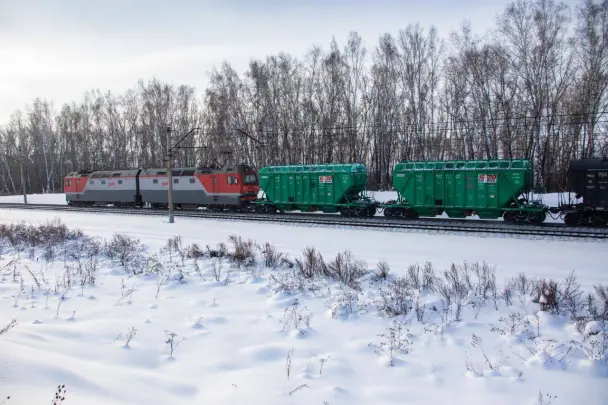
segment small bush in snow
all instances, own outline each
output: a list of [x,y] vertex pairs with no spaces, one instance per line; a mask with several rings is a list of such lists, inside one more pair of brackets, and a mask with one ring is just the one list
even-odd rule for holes
[[446,302],[446,308],[452,308],[453,304],[455,307],[455,312],[454,316],[455,320],[459,321],[464,301],[468,294],[467,286],[458,277],[458,271],[454,265],[452,265],[451,270],[444,272],[445,281],[438,284],[438,291]]
[[17,319],[15,318],[14,318],[6,325],[4,327],[0,328],[0,335],[2,335],[6,333],[11,329],[15,327],[18,323]]
[[[137,334],[137,330],[135,327],[131,327],[127,332],[124,338],[125,338],[125,342],[124,347],[126,348],[130,348],[130,344],[136,335]],[[119,338],[123,337],[122,332],[115,340],[119,339]]]
[[284,332],[297,331],[300,336],[306,333],[305,328],[309,328],[312,315],[306,307],[302,308],[299,307],[299,303],[296,299],[291,307],[285,309],[283,322],[283,326],[282,331]]
[[293,348],[289,350],[286,357],[286,373],[287,379],[290,379],[291,375],[292,368],[293,356],[294,349]]
[[483,356],[486,364],[490,370],[498,372],[505,363],[507,359],[503,354],[501,350],[500,354],[500,358],[495,361],[491,361],[487,355],[483,347],[482,342],[483,344],[481,337],[477,336],[478,335],[473,334],[471,344],[472,346],[479,349]]
[[601,362],[605,363],[608,362],[608,333],[601,331],[598,333],[586,335],[582,342],[571,342],[579,348],[589,361]]
[[304,278],[311,279],[316,277],[320,277],[328,275],[327,266],[321,254],[316,251],[314,247],[307,247],[303,252],[302,258],[296,258],[295,263],[295,267],[299,275]]
[[60,386],[59,385],[53,397],[52,405],[58,405],[64,402],[65,400],[65,395],[67,391],[64,384]]
[[412,310],[414,295],[411,286],[406,277],[399,277],[388,282],[378,289],[379,300],[377,304],[379,313],[390,317],[394,317],[402,315],[406,315]]
[[387,328],[386,332],[378,335],[382,339],[379,344],[369,343],[368,347],[380,356],[384,356],[388,358],[388,366],[390,367],[394,366],[394,361],[397,355],[400,354],[406,355],[410,353],[412,344],[411,335],[409,332],[409,323],[397,322],[392,327]]
[[608,285],[600,285],[602,284],[594,286],[594,287],[597,298],[595,300],[594,311],[596,320],[608,321]]
[[553,396],[549,394],[542,395],[542,391],[539,391],[538,400],[538,405],[551,405],[553,400],[557,398],[557,396]]
[[208,254],[209,257],[214,258],[222,258],[226,256],[228,252],[228,250],[226,246],[223,242],[220,242],[215,249],[211,249],[208,244],[206,247]]
[[188,340],[184,337],[182,337],[179,340],[179,336],[175,333],[171,331],[167,330],[165,330],[166,338],[165,344],[166,344],[169,350],[169,356],[172,357],[174,352],[177,348],[183,341]]
[[40,248],[46,251],[51,252],[54,258],[55,249],[69,242],[83,237],[82,231],[78,230],[71,230],[57,218],[37,226],[22,224],[4,224],[0,225],[0,239],[2,239],[4,245],[8,244],[18,251],[22,251],[28,248]]
[[386,261],[382,259],[378,262],[378,263],[375,271],[373,275],[373,280],[376,281],[383,281],[387,280],[388,277],[390,272],[390,267]]
[[204,257],[205,257],[205,252],[200,248],[198,244],[194,243],[193,243],[186,248],[185,253],[186,257],[190,259],[198,259]]
[[282,263],[284,256],[282,253],[278,252],[275,246],[269,243],[265,243],[265,244],[261,252],[264,260],[264,266],[274,270],[279,267]]
[[529,279],[524,273],[519,273],[516,278],[512,280],[512,288],[521,296],[526,296],[532,293],[534,288],[534,284],[533,280]]
[[360,289],[358,279],[367,273],[366,266],[364,262],[353,257],[352,253],[348,249],[344,253],[340,253],[326,266],[326,270],[330,277],[354,289]]
[[289,294],[309,292],[317,296],[319,296],[326,286],[322,280],[308,279],[301,276],[294,268],[292,271],[275,274],[270,274],[269,279],[269,285],[276,293],[283,292]]
[[168,239],[165,246],[164,246],[163,250],[169,254],[169,259],[172,263],[174,255],[180,258],[182,263],[184,262],[186,256],[186,252],[184,251],[181,236],[177,236]]
[[122,234],[114,234],[111,240],[107,242],[104,249],[106,257],[110,259],[117,259],[122,267],[128,272],[135,274],[141,274],[145,265],[144,262],[145,260],[142,253],[144,249],[143,246],[138,239]]
[[540,308],[541,311],[545,311],[557,314],[559,313],[559,298],[561,294],[560,289],[559,291],[558,283],[553,280],[542,280],[540,284],[537,289],[537,297]]
[[523,334],[529,337],[532,333],[530,329],[531,325],[529,321],[523,314],[519,313],[511,313],[504,317],[499,318],[500,325],[490,325],[490,331],[497,332],[504,336],[509,335],[514,335]]
[[335,299],[330,305],[331,316],[335,319],[340,318],[347,318],[356,313],[357,313],[358,307],[359,297],[357,292],[353,291],[345,291],[338,295]]
[[255,264],[255,243],[251,240],[243,240],[240,236],[232,235],[229,238],[229,239],[233,246],[234,251],[230,253],[230,258],[232,261],[240,266],[244,266],[248,267]]
[[226,267],[221,259],[213,261],[211,270],[212,276],[215,281],[219,283],[228,284],[230,280],[230,275],[231,271],[230,267]]

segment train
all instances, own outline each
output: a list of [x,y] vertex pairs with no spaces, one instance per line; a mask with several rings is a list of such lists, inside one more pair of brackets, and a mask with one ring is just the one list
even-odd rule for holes
[[[283,165],[267,166],[257,170],[247,164],[225,165],[221,168],[189,167],[173,169],[173,202],[176,209],[199,208],[215,211],[271,213],[290,212],[318,212],[353,217],[372,217],[381,212],[386,217],[413,220],[445,214],[451,218],[465,218],[476,215],[481,219],[500,219],[515,224],[542,224],[548,215],[561,217],[567,226],[608,227],[608,158],[594,158],[569,161],[568,178],[568,198],[551,207],[534,198],[533,187],[533,163],[526,159],[458,160],[434,161],[402,161],[393,166],[392,185],[398,196],[393,200],[380,202],[366,194],[368,175],[366,166],[360,163],[344,163],[309,165]],[[168,181],[167,168],[138,168],[119,170],[85,170],[68,173],[64,179],[64,191],[68,205],[79,206],[112,205],[118,207],[131,207],[163,209],[168,207]]]

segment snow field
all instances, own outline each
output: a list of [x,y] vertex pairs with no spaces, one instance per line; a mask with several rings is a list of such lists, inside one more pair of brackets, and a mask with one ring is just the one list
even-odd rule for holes
[[213,246],[235,234],[262,244],[269,241],[281,251],[294,257],[300,255],[304,248],[311,245],[325,256],[332,256],[349,248],[372,269],[380,259],[386,260],[395,274],[404,275],[409,265],[429,261],[438,268],[448,268],[452,263],[473,262],[485,262],[498,267],[500,279],[516,276],[520,271],[534,277],[564,279],[572,270],[577,274],[584,289],[591,290],[594,284],[608,283],[608,274],[605,270],[606,241],[571,241],[518,239],[494,235],[472,236],[417,232],[393,232],[381,230],[339,228],[335,227],[315,227],[175,217],[175,224],[169,224],[166,217],[76,213],[52,213],[41,211],[0,209],[0,223],[16,223],[43,224],[56,217],[72,229],[80,229],[88,235],[109,239],[115,233],[126,234],[141,240],[153,249],[161,249],[169,237],[179,234],[185,244],[196,243],[203,247],[208,244]]
[[[128,229],[145,243],[140,255],[124,256],[127,266],[120,265],[120,243],[100,252],[95,284],[80,282],[93,262],[85,258],[63,261],[64,248],[53,249],[54,261],[48,261],[48,249],[16,249],[5,243],[0,264],[0,328],[16,317],[20,323],[0,337],[0,396],[11,395],[10,405],[49,401],[58,383],[67,385],[66,403],[101,404],[129,403],[300,404],[415,404],[455,402],[465,404],[538,404],[538,391],[556,397],[551,404],[604,404],[606,395],[606,361],[592,361],[585,351],[594,337],[585,337],[585,330],[595,333],[604,326],[589,319],[577,327],[569,323],[567,314],[543,313],[529,295],[520,296],[514,289],[512,299],[483,297],[476,287],[461,298],[462,314],[457,322],[455,305],[448,307],[440,292],[416,286],[413,277],[394,279],[407,274],[415,259],[401,236],[391,235],[392,247],[378,250],[386,240],[380,232],[366,232],[368,245],[360,245],[353,231],[309,230],[332,240],[340,240],[353,251],[352,268],[371,270],[360,278],[360,288],[352,289],[342,283],[322,277],[306,280],[296,277],[286,261],[275,269],[265,267],[263,249],[254,249],[256,265],[239,267],[228,258],[181,259],[180,254],[165,251],[168,225],[154,219],[72,214],[60,217],[72,229],[90,222],[84,234],[110,239],[113,233]],[[225,236],[237,228],[246,229],[248,224],[177,220],[172,232],[188,234],[181,244],[197,243],[202,249],[208,243],[213,250],[222,241],[231,256],[251,262],[245,248],[237,249]],[[418,245],[450,246],[449,254],[457,252],[456,239],[485,240],[476,238],[415,235]],[[392,268],[386,280],[375,278],[370,258],[391,251],[398,251],[389,262]],[[602,262],[594,255],[596,267],[579,267],[576,272],[587,291],[590,283],[607,281],[598,270]],[[305,229],[297,229],[305,234],[282,238],[282,247],[299,242],[298,252],[286,256],[292,264],[307,242]],[[265,226],[248,232],[261,246],[273,232]],[[341,251],[339,242],[321,250],[328,263]],[[509,260],[499,256],[496,274],[499,293],[504,289],[502,264]],[[556,251],[573,253],[584,244],[555,243]],[[171,356],[166,331],[175,332],[174,343],[180,342]],[[529,277],[540,276],[543,271],[522,262]],[[446,267],[428,254],[438,278]],[[1,211],[14,219],[1,218],[3,224],[20,222],[14,212]],[[407,308],[408,314],[392,318],[389,309]],[[86,254],[88,245],[79,245],[74,251]],[[551,277],[571,271],[554,268]],[[142,260],[154,257],[158,260],[141,267]],[[127,346],[126,342],[131,328],[137,331]],[[30,220],[34,224],[44,224],[43,218]],[[474,286],[485,284],[472,276]],[[213,235],[196,237],[208,229]],[[386,356],[392,346],[395,357]],[[359,263],[360,251],[367,258]],[[401,335],[394,334],[400,324]]]

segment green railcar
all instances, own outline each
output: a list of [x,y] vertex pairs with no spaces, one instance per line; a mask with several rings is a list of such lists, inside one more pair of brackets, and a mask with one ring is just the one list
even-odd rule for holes
[[298,165],[270,166],[261,168],[258,174],[260,188],[263,192],[263,196],[256,201],[256,210],[260,212],[293,211],[334,213],[338,212],[346,216],[374,216],[377,208],[375,201],[363,194],[367,183],[367,168],[361,164],[326,164],[324,165]]
[[484,219],[494,219],[502,217],[508,222],[542,222],[546,219],[547,206],[528,198],[533,187],[533,167],[529,160],[499,160],[409,161],[396,164],[393,173],[393,185],[398,193],[398,199],[384,205],[384,216],[397,216],[409,218],[416,218],[420,216],[430,217],[440,215],[444,212],[451,218],[464,218],[475,214]]

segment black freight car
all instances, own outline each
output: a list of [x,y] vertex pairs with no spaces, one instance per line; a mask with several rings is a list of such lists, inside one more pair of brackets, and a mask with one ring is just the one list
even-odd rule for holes
[[568,186],[571,192],[575,193],[577,199],[583,198],[581,203],[575,203],[569,202],[564,204],[560,204],[559,210],[564,216],[564,222],[568,225],[572,226],[581,225],[604,226],[608,225],[608,158],[602,158],[600,159],[582,159],[570,161],[568,173]]

